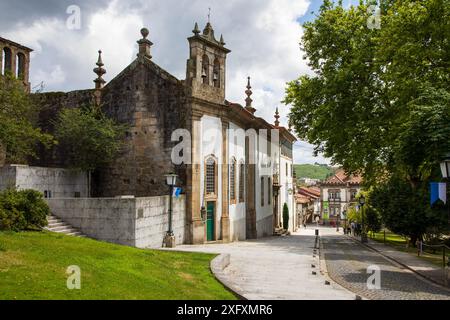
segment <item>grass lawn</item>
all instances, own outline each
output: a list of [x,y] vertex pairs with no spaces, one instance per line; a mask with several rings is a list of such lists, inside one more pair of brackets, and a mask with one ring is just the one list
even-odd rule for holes
[[[109,300],[126,299],[171,300],[175,299],[186,300],[227,300],[236,299],[233,294],[226,290],[214,277],[210,271],[209,265],[214,256],[209,254],[166,252],[151,250],[143,250],[80,238],[76,238],[48,232],[26,232],[22,233],[0,232],[0,300],[25,299],[47,299],[77,300],[105,299]],[[66,284],[68,276],[65,271],[72,265],[80,266],[81,270],[81,290],[68,290]]]
[[[417,256],[418,250],[414,247],[407,247],[407,240],[403,237],[399,235],[393,233],[389,231],[386,231],[386,244],[392,246],[396,249],[400,251],[407,252],[413,254]],[[419,257],[430,262],[437,266],[442,267],[442,249],[438,249],[435,253],[433,253],[427,249],[424,251],[423,254]],[[383,243],[384,241],[384,235],[383,231],[378,233],[369,233],[370,238],[375,241]],[[447,257],[450,257],[450,252],[447,252]]]

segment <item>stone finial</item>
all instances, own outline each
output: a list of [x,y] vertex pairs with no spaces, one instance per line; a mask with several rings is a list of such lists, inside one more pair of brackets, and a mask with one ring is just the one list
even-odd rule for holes
[[196,21],[194,28],[194,30],[192,31],[196,37],[197,36],[200,34],[200,30],[198,26],[198,24]]
[[275,127],[277,127],[277,129],[280,125],[279,118],[280,120],[279,110],[277,106],[275,114]]
[[150,53],[150,49],[153,44],[150,40],[147,39],[149,35],[149,31],[147,28],[143,28],[142,30],[141,28],[141,34],[143,38],[138,41],[137,42],[139,46],[139,50],[138,57],[145,57],[151,59],[152,57]]
[[227,44],[225,43],[223,35],[221,35],[220,42],[221,45],[224,46]]
[[105,73],[106,75],[106,71],[103,67],[104,65],[102,59],[102,52],[100,49],[98,52],[99,55],[97,63],[96,62],[97,68],[93,69],[94,73],[97,75],[97,79],[94,80],[95,84],[95,89],[100,90],[101,90],[106,82],[103,78],[102,78]]
[[205,27],[203,31],[203,34],[208,40],[217,42],[214,35],[214,30],[210,22],[208,22]]
[[252,103],[253,101],[251,98],[252,93],[253,95],[251,84],[251,79],[249,76],[248,79],[247,89],[245,92],[247,96],[246,100],[246,105],[245,109],[251,113],[254,114],[256,111],[256,109],[252,107]]

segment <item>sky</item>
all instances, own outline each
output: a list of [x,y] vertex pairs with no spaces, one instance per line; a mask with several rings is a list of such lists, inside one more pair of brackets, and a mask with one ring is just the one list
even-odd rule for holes
[[[312,73],[303,57],[299,44],[303,33],[301,23],[314,18],[312,11],[317,11],[322,1],[316,0],[144,0],[41,0],[37,1],[21,0],[0,0],[0,36],[20,43],[33,49],[30,75],[33,88],[44,82],[44,91],[66,91],[93,88],[95,76],[93,72],[99,49],[103,50],[103,59],[107,73],[104,78],[108,82],[135,59],[137,51],[136,41],[141,38],[140,29],[145,26],[150,30],[149,38],[154,44],[151,50],[153,61],[178,78],[184,79],[189,50],[187,38],[191,36],[196,21],[202,30],[208,19],[208,12],[211,7],[211,22],[218,39],[222,33],[227,46],[232,52],[227,59],[227,77],[226,90],[227,100],[244,104],[247,76],[251,76],[252,80],[254,106],[257,110],[257,115],[270,122],[274,121],[275,108],[279,106],[282,124],[286,126],[289,107],[281,103],[284,97],[287,82],[296,79],[301,75]],[[329,163],[328,159],[313,156],[313,147],[305,142],[298,142],[294,148],[295,163]],[[80,19],[74,21],[74,17],[73,4],[80,9]]]

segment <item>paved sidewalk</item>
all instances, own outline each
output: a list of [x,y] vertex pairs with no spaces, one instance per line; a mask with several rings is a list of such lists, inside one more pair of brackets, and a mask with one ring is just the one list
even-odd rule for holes
[[[304,230],[287,237],[275,237],[228,244],[212,244],[197,246],[179,246],[174,250],[183,251],[230,254],[231,258],[229,267],[224,270],[224,274],[228,283],[239,290],[239,294],[250,300],[355,300],[355,295],[336,284],[325,285],[326,278],[321,275],[319,267],[319,256],[313,257],[313,251],[315,238],[313,229]],[[311,271],[316,271],[318,275],[313,275]],[[313,263],[317,268],[312,268]]]
[[[419,274],[441,285],[445,285],[444,278],[444,273],[443,269],[433,264],[410,253],[404,252],[397,250],[391,246],[382,244],[371,239],[368,239],[367,245],[371,248],[392,259],[398,263],[403,265],[413,270]],[[351,237],[355,239],[355,237]]]

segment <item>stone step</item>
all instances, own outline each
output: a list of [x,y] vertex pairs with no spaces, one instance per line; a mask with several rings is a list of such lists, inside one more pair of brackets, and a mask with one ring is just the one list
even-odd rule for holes
[[53,232],[63,234],[70,236],[81,237],[85,238],[87,237],[81,233],[78,229],[73,228],[70,224],[66,223],[61,219],[55,216],[52,215],[47,217],[48,225],[45,229],[51,232]]

